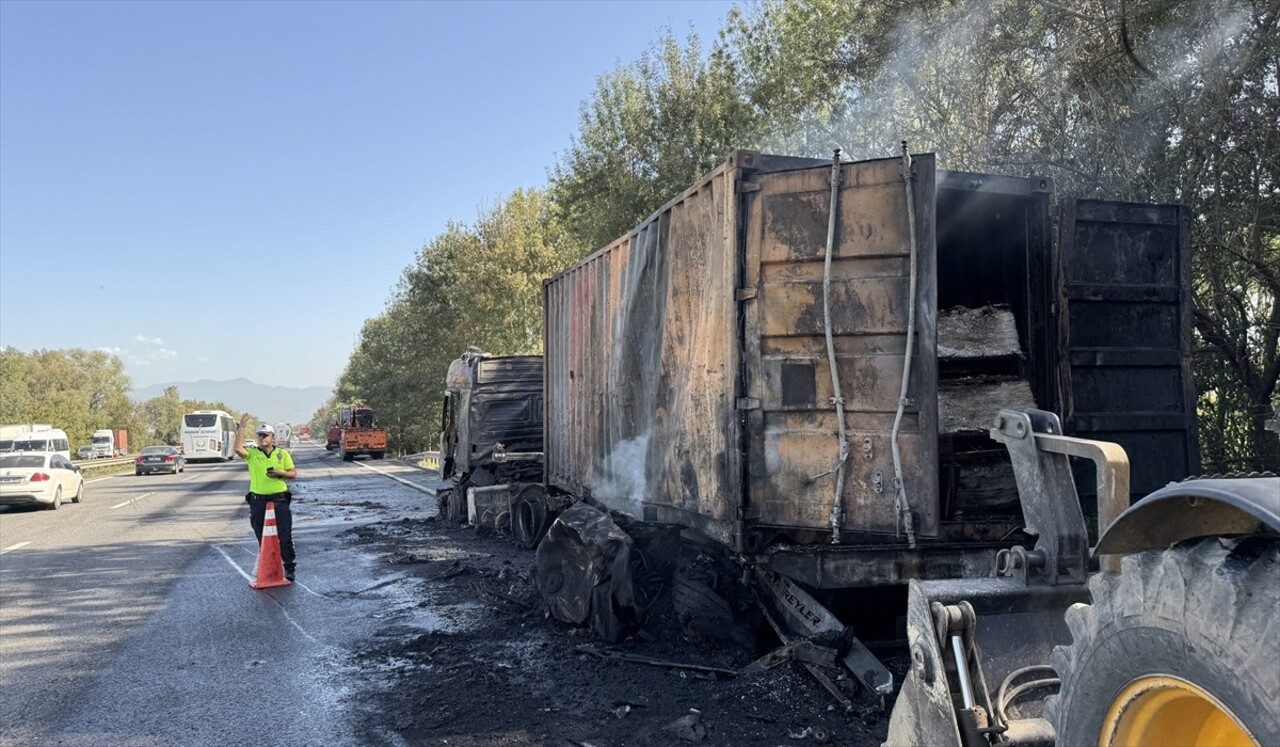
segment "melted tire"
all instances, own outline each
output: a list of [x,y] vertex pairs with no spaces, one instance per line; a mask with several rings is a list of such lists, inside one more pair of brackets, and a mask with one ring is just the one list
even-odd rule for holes
[[446,519],[453,523],[458,524],[465,523],[467,517],[463,494],[456,489],[449,492],[445,500],[445,515]]
[[1260,745],[1280,744],[1280,668],[1275,664],[1280,638],[1280,542],[1255,540],[1242,542],[1235,551],[1227,550],[1216,537],[1124,557],[1120,574],[1099,573],[1088,581],[1094,604],[1075,604],[1065,614],[1074,644],[1054,649],[1052,663],[1062,681],[1060,692],[1046,701],[1045,716],[1054,724],[1059,745],[1110,744],[1100,735],[1110,707],[1127,684],[1144,675],[1169,675],[1194,684],[1219,700],[1245,727]]
[[550,524],[548,508],[540,490],[532,490],[525,488],[513,503],[510,518],[512,539],[517,545],[529,549],[535,548],[546,533]]
[[686,632],[693,632],[710,636],[716,629],[731,627],[733,623],[733,613],[727,601],[719,595],[706,579],[678,572],[674,575],[672,588],[673,602],[678,618]]

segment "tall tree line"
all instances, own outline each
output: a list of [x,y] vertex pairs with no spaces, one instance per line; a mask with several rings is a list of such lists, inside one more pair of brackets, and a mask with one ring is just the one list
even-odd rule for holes
[[11,347],[0,349],[0,424],[47,424],[66,431],[73,447],[88,444],[93,431],[100,429],[127,429],[131,450],[135,451],[148,444],[179,444],[182,414],[201,409],[219,409],[237,414],[223,403],[182,399],[176,387],[167,387],[162,395],[137,403],[127,395],[133,384],[125,373],[119,357],[104,352],[79,349],[24,352]]
[[1098,197],[1187,204],[1194,215],[1193,300],[1201,435],[1206,471],[1280,469],[1280,443],[1261,426],[1276,406],[1280,361],[1280,192],[1276,173],[1280,165],[1280,0],[772,0],[761,0],[731,11],[714,43],[665,31],[642,56],[604,73],[580,110],[578,131],[550,169],[545,188],[517,192],[468,225],[453,224],[418,252],[382,315],[367,322],[334,396],[313,422],[327,423],[340,402],[361,398],[397,421],[399,445],[408,450],[431,447],[444,369],[468,344],[505,354],[539,352],[541,280],[627,231],[737,148],[826,157],[837,146],[854,158],[889,156],[905,138],[916,152],[934,151],[944,168],[1054,177],[1059,198]]

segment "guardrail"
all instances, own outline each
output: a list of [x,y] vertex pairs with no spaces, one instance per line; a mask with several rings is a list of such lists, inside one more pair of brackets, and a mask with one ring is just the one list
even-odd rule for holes
[[82,468],[93,467],[105,467],[129,464],[133,464],[136,460],[136,456],[121,457],[96,459],[72,460],[74,464]]
[[73,462],[85,476],[101,476],[126,473],[134,466],[136,457],[131,455],[126,457],[82,460]]

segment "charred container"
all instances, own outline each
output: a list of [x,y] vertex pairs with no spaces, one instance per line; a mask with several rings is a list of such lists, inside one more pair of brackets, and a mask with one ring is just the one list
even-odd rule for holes
[[451,363],[446,373],[446,389],[441,412],[441,475],[463,486],[486,486],[501,482],[542,480],[543,365],[541,356],[493,356],[473,348]]
[[[1024,524],[1009,456],[986,434],[1001,407],[1046,409],[1059,414],[1068,434],[1120,443],[1133,457],[1131,491],[1139,497],[1198,468],[1193,392],[1185,354],[1189,338],[1189,222],[1184,207],[1081,200],[1054,204],[1051,180],[938,170],[933,154],[844,164],[740,151],[629,233],[544,284],[546,488],[585,499],[640,520],[683,525],[768,568],[817,589],[868,587],[926,578],[989,576],[994,549],[1006,546]],[[1093,476],[1080,474],[1083,498],[1092,492]],[[902,387],[909,341],[912,358],[904,397]]]

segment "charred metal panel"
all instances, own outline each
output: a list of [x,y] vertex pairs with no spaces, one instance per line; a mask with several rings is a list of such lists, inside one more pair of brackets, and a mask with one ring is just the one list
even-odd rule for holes
[[468,438],[470,445],[467,460],[473,466],[492,460],[494,445],[501,443],[507,452],[536,452],[542,450],[543,371],[541,356],[513,356],[481,359],[477,362],[475,379],[468,403]]
[[905,543],[870,545],[833,545],[826,543],[800,547],[786,547],[754,557],[759,567],[776,571],[794,580],[816,589],[837,588],[867,588],[905,583],[910,579],[976,578],[991,575],[995,553],[1006,546],[997,542],[972,541],[967,543],[935,543],[926,548],[911,550]]
[[445,384],[451,391],[458,418],[456,425],[457,448],[454,455],[455,467],[460,473],[467,473],[479,467],[491,465],[495,445],[501,443],[508,452],[537,452],[542,450],[543,373],[541,356],[515,356],[493,357],[480,353],[474,356],[464,356],[451,363]]
[[638,518],[649,512],[688,516],[713,538],[731,544],[739,505],[738,417],[734,398],[738,366],[736,298],[738,267],[736,231],[737,165],[733,158],[627,235],[545,284],[547,376],[547,482]]
[[504,356],[481,359],[477,364],[476,384],[497,387],[507,384],[515,385],[519,390],[530,389],[541,389],[543,373],[543,361],[541,356]]
[[1190,234],[1187,209],[1177,206],[1082,200],[1064,204],[1058,266],[1063,310],[1059,320],[1064,426],[1069,434],[1121,444],[1131,459],[1131,488],[1134,499],[1199,470],[1199,455],[1194,392],[1189,367],[1191,332],[1189,291]]
[[[745,284],[755,297],[744,303],[747,397],[761,404],[749,433],[749,512],[758,525],[829,530],[836,483],[832,469],[839,453],[838,426],[824,334],[823,279],[830,197],[830,166],[753,177],[758,187],[746,195]],[[894,533],[899,526],[894,508],[894,471],[890,437],[901,386],[909,309],[909,237],[905,191],[899,159],[843,164],[831,278],[831,323],[852,454],[846,465],[845,493],[840,498],[848,531]],[[935,326],[933,156],[919,156],[913,164],[918,250],[915,356],[908,405],[899,437],[906,489],[920,535],[935,535],[938,525]],[[801,371],[814,371],[803,398],[795,393]]]

